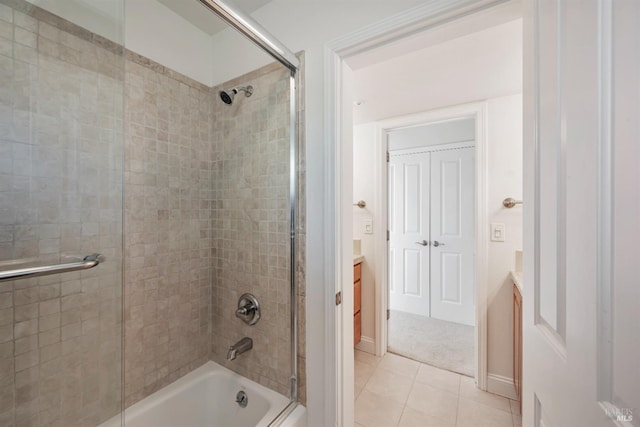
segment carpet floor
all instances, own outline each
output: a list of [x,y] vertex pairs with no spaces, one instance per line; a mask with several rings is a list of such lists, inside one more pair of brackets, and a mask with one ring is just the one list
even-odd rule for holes
[[408,313],[395,310],[391,310],[388,333],[388,351],[424,363],[468,376],[474,377],[474,327]]

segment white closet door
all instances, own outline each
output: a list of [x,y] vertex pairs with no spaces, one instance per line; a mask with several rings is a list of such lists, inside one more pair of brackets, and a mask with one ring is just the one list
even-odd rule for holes
[[473,326],[475,322],[475,291],[474,256],[475,252],[474,165],[474,147],[432,152],[431,157],[431,286],[431,316],[439,319]]
[[390,305],[392,309],[425,316],[430,316],[429,291],[429,182],[430,178],[429,165],[429,152],[405,155],[391,155],[389,169],[389,213],[390,235],[389,265],[390,277],[389,285]]

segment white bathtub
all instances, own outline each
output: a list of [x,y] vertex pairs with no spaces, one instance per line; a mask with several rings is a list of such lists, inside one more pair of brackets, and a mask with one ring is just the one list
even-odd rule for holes
[[[125,410],[125,427],[267,427],[287,406],[290,400],[211,361]],[[284,427],[306,427],[306,412],[304,406],[298,405],[285,419],[272,425]],[[248,405],[242,409],[236,402],[236,394],[241,390],[245,392],[248,398]],[[119,416],[104,423],[99,427],[121,427],[121,420]]]

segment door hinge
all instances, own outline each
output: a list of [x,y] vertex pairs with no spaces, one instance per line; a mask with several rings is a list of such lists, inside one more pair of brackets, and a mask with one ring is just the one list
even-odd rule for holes
[[390,318],[390,309],[387,309],[386,312],[386,317],[388,321]]
[[336,306],[340,305],[342,301],[342,295],[340,290],[335,296],[335,300]]
[[390,153],[388,152],[386,152],[386,161],[389,162],[390,162]]
[[390,232],[391,231],[387,230],[386,237],[387,237],[387,241],[391,240],[390,239]]

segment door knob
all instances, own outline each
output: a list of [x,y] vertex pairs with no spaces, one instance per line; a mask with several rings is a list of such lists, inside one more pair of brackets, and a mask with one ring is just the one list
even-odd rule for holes
[[432,245],[435,247],[441,246],[442,245],[446,245],[443,243],[439,242],[436,240],[435,240]]
[[422,242],[414,242],[417,244],[424,246],[428,246],[428,241],[424,240],[420,241]]

